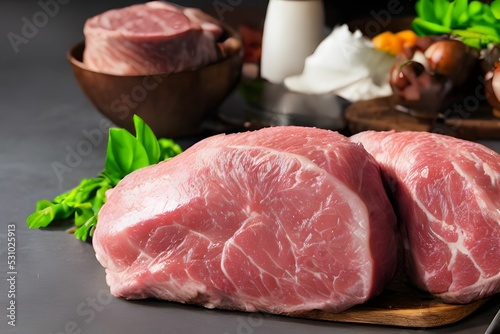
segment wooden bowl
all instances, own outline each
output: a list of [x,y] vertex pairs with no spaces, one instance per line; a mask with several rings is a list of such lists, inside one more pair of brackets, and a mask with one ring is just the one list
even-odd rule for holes
[[226,55],[222,60],[197,69],[177,73],[148,75],[124,76],[114,75],[96,72],[87,69],[83,61],[84,42],[80,42],[68,52],[67,57],[72,66],[75,77],[82,90],[99,112],[109,118],[113,123],[130,131],[134,130],[132,118],[134,114],[139,115],[152,129],[158,137],[164,137],[175,138],[198,134],[202,129],[202,124],[205,119],[211,116],[220,103],[228,96],[239,81],[243,59],[241,39],[237,33],[229,27],[224,27],[226,31],[224,39],[220,45]]

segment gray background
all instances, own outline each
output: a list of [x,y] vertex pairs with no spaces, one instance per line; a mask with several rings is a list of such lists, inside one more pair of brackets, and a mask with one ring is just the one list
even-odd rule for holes
[[[85,19],[108,9],[129,5],[134,1],[72,1],[60,6],[58,12],[25,43],[19,46],[19,52],[15,53],[6,35],[10,32],[21,34],[23,16],[29,19],[42,9],[37,1],[1,1],[0,7],[0,211],[0,333],[38,334],[81,333],[248,333],[453,333],[482,333],[500,306],[500,298],[495,298],[471,316],[455,325],[437,329],[411,329],[323,322],[264,315],[212,310],[159,301],[138,301],[132,302],[110,297],[104,277],[104,269],[97,263],[91,244],[81,242],[65,232],[66,226],[59,225],[44,231],[26,229],[25,219],[34,209],[35,201],[44,198],[51,199],[56,195],[73,187],[83,178],[96,176],[103,167],[106,144],[105,140],[93,146],[88,154],[59,179],[51,166],[55,162],[64,163],[69,151],[86,139],[84,132],[97,131],[104,118],[91,106],[78,87],[65,56],[67,50],[83,38],[82,30]],[[7,245],[7,224],[15,224],[17,245],[16,327],[7,326]],[[222,1],[226,3],[241,3],[223,18],[230,23],[241,21],[261,22],[267,1]],[[327,15],[329,24],[368,14],[370,10],[388,6],[383,1],[364,8],[357,4],[355,8],[340,3],[336,6],[327,2]],[[212,14],[215,1],[178,1],[184,5],[198,5]],[[179,141],[186,147],[198,138],[187,138]],[[495,142],[484,142],[498,150],[500,146]],[[407,5],[404,12],[411,12],[411,6]]]

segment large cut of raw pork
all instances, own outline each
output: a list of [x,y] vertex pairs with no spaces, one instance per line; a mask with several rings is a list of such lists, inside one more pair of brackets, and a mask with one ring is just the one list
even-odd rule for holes
[[172,159],[131,173],[107,194],[107,201],[101,210],[93,239],[97,259],[106,268],[107,280],[113,295],[133,299],[151,297],[215,308],[284,313],[315,309],[337,312],[364,302],[381,291],[394,274],[396,263],[396,218],[382,183],[379,168],[375,161],[363,148],[337,133],[325,130],[299,127],[274,127],[255,131],[207,138]]
[[88,19],[84,25],[85,45],[83,61],[90,70],[117,75],[145,75],[163,73],[173,73],[206,65],[218,60],[220,56],[217,41],[223,32],[217,21],[199,10],[192,8],[186,8],[160,1],[153,1],[143,4],[138,4],[123,8],[110,10]]
[[387,184],[394,194],[396,209],[400,223],[404,230],[408,269],[411,277],[419,287],[438,295],[445,301],[455,303],[467,303],[490,296],[500,291],[500,155],[480,144],[442,135],[422,132],[379,132],[369,131],[354,135],[350,140],[363,144],[367,151],[373,155],[380,165]]

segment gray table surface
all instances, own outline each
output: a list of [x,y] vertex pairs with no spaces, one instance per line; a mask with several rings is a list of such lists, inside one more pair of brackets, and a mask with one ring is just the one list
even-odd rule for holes
[[[469,317],[454,325],[432,329],[412,329],[324,322],[265,315],[213,310],[160,301],[127,301],[110,296],[103,269],[96,260],[90,244],[81,242],[66,233],[63,226],[44,231],[27,229],[25,219],[34,209],[35,201],[44,198],[50,198],[74,186],[83,178],[96,176],[103,167],[106,145],[105,139],[95,144],[71,169],[58,177],[53,168],[54,162],[64,163],[68,154],[84,141],[86,132],[100,131],[100,124],[105,120],[86,99],[76,84],[64,54],[72,45],[83,38],[82,29],[85,19],[109,8],[125,6],[134,2],[130,1],[101,2],[61,1],[57,10],[45,23],[41,21],[36,31],[23,31],[27,36],[15,51],[8,37],[10,32],[22,36],[24,20],[31,20],[43,9],[38,1],[2,1],[0,5],[0,110],[1,114],[0,129],[0,333],[38,334],[81,333],[214,333],[226,334],[233,333],[287,333],[483,333],[500,306],[500,298],[495,298]],[[7,237],[8,225],[15,225],[16,251],[15,285],[16,327],[8,325],[8,304],[12,298],[8,297]],[[244,15],[243,5],[234,7],[227,15]],[[500,146],[498,142],[484,142],[499,151]],[[196,5],[196,1],[178,2],[187,5]],[[183,145],[189,145],[194,139],[182,140]],[[203,6],[213,6],[215,2],[203,2]],[[260,7],[267,1],[257,1]]]

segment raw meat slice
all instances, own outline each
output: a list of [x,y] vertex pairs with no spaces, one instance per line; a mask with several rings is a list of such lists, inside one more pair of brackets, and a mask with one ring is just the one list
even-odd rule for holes
[[467,303],[487,297],[500,292],[500,155],[480,144],[442,135],[423,132],[378,132],[368,131],[351,136],[351,141],[362,143],[366,150],[372,154],[379,163],[385,178],[394,195],[398,215],[405,232],[406,251],[410,276],[419,287],[438,295],[446,302],[455,303]]
[[152,297],[180,302],[201,304],[205,307],[283,313],[315,309],[337,312],[364,302],[381,291],[394,274],[396,263],[396,224],[395,215],[385,192],[377,163],[361,146],[351,143],[346,137],[331,131],[299,127],[274,127],[252,132],[214,136],[199,142],[181,154],[165,162],[138,170],[124,178],[108,195],[107,203],[101,209],[93,240],[97,258],[105,268],[112,295],[133,299]]
[[143,4],[139,4],[119,9],[110,10],[88,19],[84,25],[85,47],[83,61],[90,70],[117,75],[145,75],[163,73],[173,73],[196,68],[209,64],[218,60],[220,56],[220,51],[216,42],[223,32],[222,28],[216,24],[216,20],[194,8],[186,8],[160,1],[153,1]]

